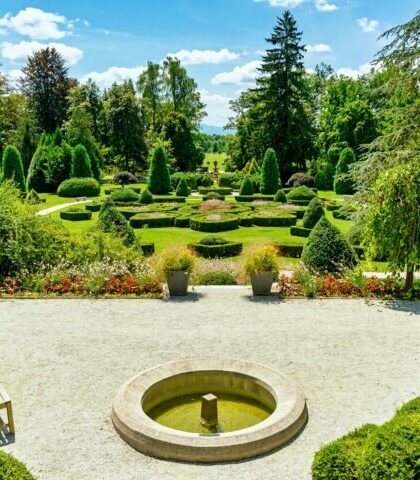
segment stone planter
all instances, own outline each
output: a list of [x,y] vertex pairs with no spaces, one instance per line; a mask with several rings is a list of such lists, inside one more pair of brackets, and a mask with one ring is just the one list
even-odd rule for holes
[[273,282],[273,272],[269,272],[251,272],[251,281],[253,293],[255,295],[270,295]]
[[167,282],[170,296],[186,296],[188,291],[189,278],[190,274],[186,271],[171,271],[167,273]]

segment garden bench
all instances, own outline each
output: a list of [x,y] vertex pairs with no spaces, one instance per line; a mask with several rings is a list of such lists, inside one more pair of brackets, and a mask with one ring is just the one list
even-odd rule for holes
[[7,413],[7,423],[5,424],[8,428],[10,433],[13,434],[15,433],[14,419],[13,418],[12,404],[11,400],[9,396],[1,384],[0,385],[0,410],[2,409],[6,409]]

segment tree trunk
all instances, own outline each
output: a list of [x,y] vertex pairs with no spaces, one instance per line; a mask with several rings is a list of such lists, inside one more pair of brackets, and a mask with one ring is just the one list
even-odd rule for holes
[[405,286],[405,292],[406,292],[410,291],[413,287],[414,281],[414,270],[415,266],[412,264],[408,264],[410,265],[407,265],[406,279]]

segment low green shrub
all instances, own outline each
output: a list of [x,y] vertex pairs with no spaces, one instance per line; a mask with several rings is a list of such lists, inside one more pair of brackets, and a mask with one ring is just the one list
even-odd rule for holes
[[112,200],[108,198],[103,202],[98,218],[97,225],[100,230],[105,233],[110,233],[122,239],[124,245],[128,247],[133,245],[136,241],[136,237],[134,232],[127,220],[115,206]]
[[286,195],[282,189],[279,189],[275,195],[273,201],[279,203],[287,203],[287,199]]
[[318,221],[325,215],[322,202],[316,197],[311,200],[305,213],[303,219],[303,227],[306,229],[310,229],[314,228]]
[[199,255],[206,258],[216,258],[231,257],[239,255],[242,251],[243,247],[243,243],[236,243],[230,242],[223,238],[217,235],[209,235],[203,238],[199,243],[190,244],[189,247],[190,248]]
[[253,224],[257,226],[266,227],[287,227],[292,226],[296,224],[297,220],[296,216],[292,215],[266,215],[257,211],[253,215]]
[[274,195],[268,195],[256,194],[258,195],[247,196],[239,195],[234,197],[236,202],[251,202],[260,200],[265,201],[273,201],[274,199]]
[[227,240],[222,237],[218,235],[210,234],[212,235],[208,235],[202,239],[201,239],[199,243],[203,245],[213,246],[216,245],[224,245],[230,242],[227,241]]
[[299,245],[283,243],[276,243],[272,246],[277,250],[277,254],[282,257],[300,258],[302,254],[303,246],[304,245]]
[[333,211],[333,218],[337,219],[346,220],[354,220],[354,216],[357,211],[357,207],[356,206],[349,202],[345,202],[337,209]]
[[[113,192],[121,190],[121,187],[111,187],[113,188],[108,188],[104,190],[105,195],[111,195]],[[141,192],[141,188],[139,187],[130,186],[130,190],[134,191],[135,193],[140,194]]]
[[155,244],[153,243],[140,243],[139,246],[144,256],[150,256],[154,255],[155,251]]
[[228,187],[208,186],[210,187],[198,187],[198,190],[201,195],[205,195],[210,192],[219,193],[217,194],[224,195],[230,195],[232,192],[232,188]]
[[186,198],[184,197],[180,197],[170,196],[166,197],[158,196],[154,196],[154,202],[157,203],[186,203]]
[[111,198],[114,202],[127,203],[131,203],[136,202],[140,199],[139,198],[138,194],[133,190],[129,188],[121,188],[114,190],[111,194]]
[[254,219],[253,215],[247,214],[241,214],[243,215],[239,215],[239,225],[243,227],[249,227],[253,226],[254,220]]
[[253,183],[248,175],[244,179],[239,192],[240,196],[252,196],[254,193],[254,188]]
[[[301,187],[292,188],[287,194],[287,199],[289,203],[300,204],[308,204],[312,199],[316,197],[316,193],[310,188],[306,186],[299,186]],[[304,201],[306,203],[300,203]]]
[[57,195],[61,197],[69,198],[80,197],[90,197],[99,196],[101,190],[98,181],[93,178],[71,178],[66,180],[60,184],[57,190]]
[[179,197],[188,197],[190,194],[190,190],[189,188],[185,177],[182,177],[180,180],[176,190],[176,196]]
[[308,238],[312,230],[313,229],[302,227],[296,226],[292,226],[290,229],[290,233],[292,236],[296,236],[301,237]]
[[219,232],[237,229],[239,226],[239,217],[229,214],[219,215],[221,214],[210,214],[208,215],[201,215],[193,216],[190,220],[190,228],[197,231],[208,232]]
[[397,416],[409,415],[414,414],[420,414],[420,397],[418,397],[406,403],[400,408],[397,410],[396,415]]
[[210,272],[199,275],[196,279],[195,282],[196,285],[223,285],[237,285],[237,282],[235,278],[231,273],[227,272]]
[[179,216],[181,217],[176,217],[174,221],[174,226],[180,228],[189,228],[190,226],[190,216]]
[[298,173],[293,174],[289,179],[286,185],[290,187],[298,187],[302,186],[315,187],[315,181],[313,177],[307,173],[302,172],[298,172]]
[[78,207],[71,207],[61,212],[60,213],[60,218],[64,220],[75,221],[81,221],[90,220],[92,216],[92,212],[91,211],[83,210],[82,208]]
[[222,195],[215,192],[210,192],[203,196],[202,200],[205,201],[213,199],[215,199],[223,201],[225,200],[225,195]]
[[338,204],[337,202],[333,201],[329,201],[325,203],[325,206],[326,210],[330,211],[334,211],[340,208],[341,204],[342,203]]
[[139,199],[139,203],[147,205],[148,204],[153,204],[154,202],[154,198],[152,194],[148,188],[147,188],[140,194]]
[[166,214],[162,212],[156,212],[158,213],[138,214],[135,215],[130,218],[130,224],[132,228],[141,228],[147,225],[150,228],[170,227],[174,226],[175,219],[175,215],[171,214]]
[[96,212],[100,211],[101,207],[101,203],[96,202],[92,202],[92,203],[85,205],[85,209],[91,212]]
[[0,451],[0,480],[35,480],[35,478],[29,471],[23,463],[19,461],[9,454],[3,451]]

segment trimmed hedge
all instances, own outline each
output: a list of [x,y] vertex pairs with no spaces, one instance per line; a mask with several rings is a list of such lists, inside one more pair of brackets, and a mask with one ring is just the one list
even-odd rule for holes
[[230,195],[232,192],[232,188],[228,187],[209,186],[211,187],[199,187],[198,190],[201,195],[205,195],[211,192],[213,192],[217,193],[221,195]]
[[298,227],[294,226],[295,227],[291,227],[290,232],[291,235],[301,237],[308,238],[312,230],[312,229],[302,227]]
[[254,222],[254,217],[253,215],[249,215],[245,214],[239,216],[239,225],[243,227],[249,227],[253,226]]
[[274,199],[274,195],[251,195],[253,196],[245,195],[247,196],[241,195],[239,195],[234,197],[237,202],[249,202],[261,200],[266,201],[273,201]]
[[67,198],[78,197],[92,197],[100,195],[100,186],[97,180],[93,178],[71,178],[66,180],[60,184],[57,190],[57,195],[61,197]]
[[113,191],[110,196],[114,202],[130,203],[137,202],[139,199],[139,195],[133,190],[129,188],[121,188]]
[[148,188],[147,188],[140,194],[139,199],[139,203],[148,205],[149,204],[153,204],[154,202],[154,198],[152,194]]
[[239,226],[239,218],[230,214],[223,214],[221,219],[217,220],[213,220],[206,218],[210,215],[199,215],[191,217],[190,222],[190,228],[193,230],[205,232],[219,232],[237,229]]
[[189,228],[190,226],[190,219],[189,215],[188,217],[180,216],[182,217],[176,217],[174,222],[174,226],[180,228]]
[[200,243],[189,244],[189,248],[190,248],[199,255],[205,258],[217,258],[232,257],[240,255],[242,251],[243,247],[243,243],[229,243],[218,245],[208,245]]
[[303,218],[303,227],[306,229],[310,229],[314,228],[318,221],[325,215],[323,207],[321,202],[316,196],[310,202]]
[[292,203],[299,204],[298,201],[307,201],[309,205],[310,200],[311,200],[316,197],[316,194],[313,189],[310,188],[306,186],[299,186],[301,187],[292,188],[287,194],[287,199],[289,203]]
[[155,251],[155,244],[153,243],[141,243],[139,246],[140,250],[141,249],[144,256],[150,256],[154,255]]
[[208,200],[215,199],[223,201],[225,201],[226,196],[225,195],[221,195],[214,192],[209,192],[209,193],[202,197],[202,201],[206,201]]
[[68,209],[60,212],[60,218],[64,220],[75,221],[81,221],[90,220],[92,216],[92,212],[90,211],[84,210],[78,207],[72,207]]
[[286,195],[282,189],[279,189],[276,193],[274,197],[273,201],[279,203],[287,203],[287,199]]
[[130,218],[130,224],[132,228],[141,228],[147,225],[149,229],[150,228],[170,227],[174,226],[175,219],[175,215],[171,215],[161,214],[165,216],[158,216],[150,217],[151,214],[137,214]]
[[296,224],[297,220],[296,216],[292,215],[282,216],[267,216],[260,214],[256,212],[253,216],[253,224],[257,226],[268,227],[288,227]]
[[11,455],[3,451],[0,451],[0,480],[35,480],[35,478],[29,471],[24,464],[16,459]]
[[300,258],[302,254],[303,249],[303,245],[298,245],[283,243],[276,243],[272,245],[276,249],[279,256],[283,257]]
[[157,203],[186,203],[186,198],[184,197],[174,197],[176,196],[170,197],[166,197],[154,196],[154,202]]
[[196,285],[237,285],[237,282],[233,275],[227,272],[209,272],[198,276],[194,283]]
[[[123,189],[120,187],[114,187],[112,188],[108,188],[104,190],[104,193],[107,195],[112,195],[113,192],[118,191]],[[141,192],[141,188],[139,187],[133,187],[131,185],[129,189],[133,191],[138,194],[142,193]]]
[[93,203],[85,205],[85,209],[88,211],[92,212],[96,212],[100,211],[101,207],[101,204],[96,202],[93,202]]

